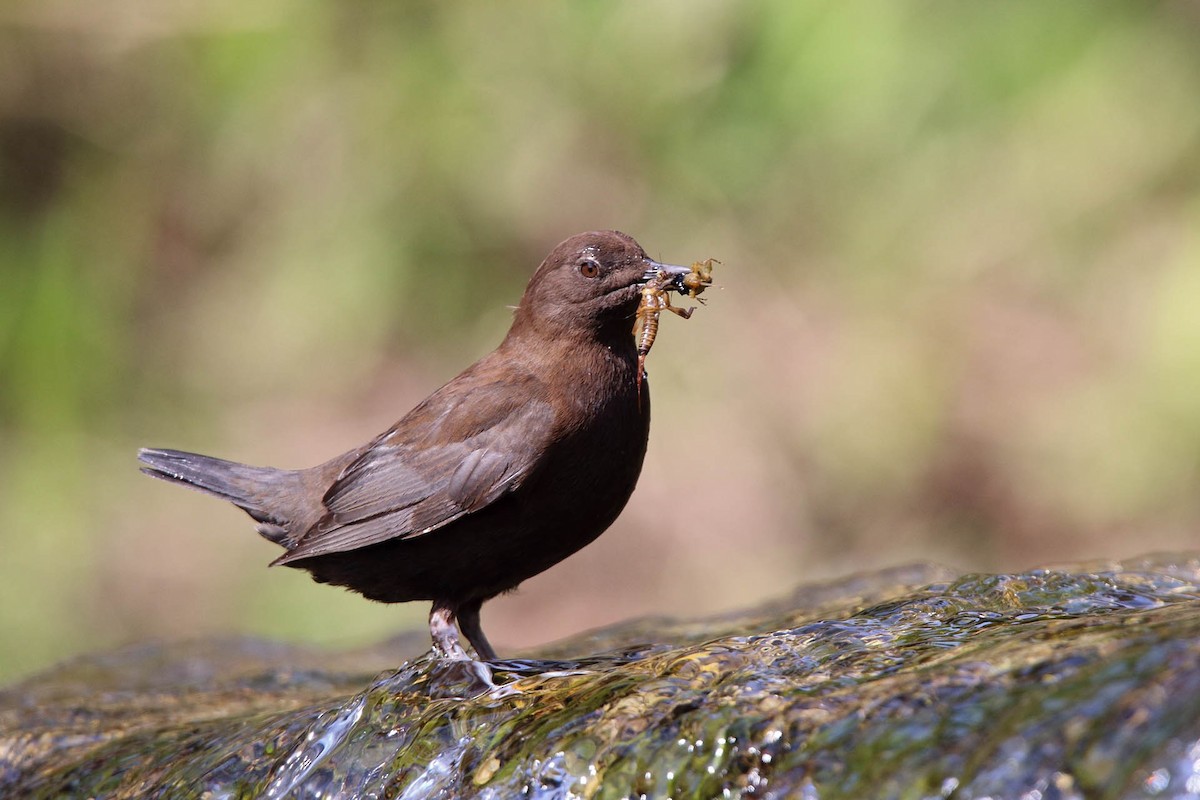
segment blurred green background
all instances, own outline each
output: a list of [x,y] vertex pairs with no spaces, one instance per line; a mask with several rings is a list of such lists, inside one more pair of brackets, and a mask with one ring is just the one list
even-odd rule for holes
[[641,486],[620,521],[595,545],[484,609],[490,636],[504,653],[635,614],[713,612],[781,594],[800,581],[919,559],[990,571],[1196,546],[1200,514],[1200,5],[1195,2],[724,1],[524,3],[80,2],[41,0],[0,7],[0,679],[11,679],[76,653],[139,639],[239,632],[347,646],[422,624],[424,606],[380,607],[289,570],[265,570],[275,551],[233,507],[139,476],[133,455],[138,444],[192,449],[264,465],[308,466],[368,439],[500,340],[528,275],[556,242],[582,229],[618,227],[665,261],[722,260],[709,304],[688,323],[667,318],[651,360],[656,419]]

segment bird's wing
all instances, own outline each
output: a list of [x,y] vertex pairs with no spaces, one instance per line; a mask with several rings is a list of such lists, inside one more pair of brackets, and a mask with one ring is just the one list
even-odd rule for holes
[[517,487],[537,461],[551,437],[554,411],[534,378],[487,383],[464,391],[438,391],[372,444],[336,478],[323,499],[328,514],[299,540],[298,544],[274,563],[282,564],[316,556],[362,548],[391,539],[404,539],[428,534],[467,514],[480,510]]

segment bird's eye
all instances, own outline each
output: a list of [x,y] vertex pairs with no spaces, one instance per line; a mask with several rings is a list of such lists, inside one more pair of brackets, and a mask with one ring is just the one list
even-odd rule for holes
[[581,275],[586,278],[595,278],[599,276],[601,271],[599,263],[594,258],[586,258],[578,261],[578,268]]

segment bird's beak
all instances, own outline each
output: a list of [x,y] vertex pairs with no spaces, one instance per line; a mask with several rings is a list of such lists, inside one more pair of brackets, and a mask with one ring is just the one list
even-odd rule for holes
[[647,259],[647,269],[642,278],[643,282],[649,281],[658,277],[659,274],[664,272],[671,277],[670,281],[664,288],[673,288],[678,291],[681,285],[680,280],[692,271],[691,267],[663,264]]

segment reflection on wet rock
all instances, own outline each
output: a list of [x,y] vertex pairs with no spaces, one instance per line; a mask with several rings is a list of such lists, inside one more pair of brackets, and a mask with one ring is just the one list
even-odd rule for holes
[[867,797],[1189,797],[1200,781],[1200,570],[1196,556],[1173,555],[1003,575],[956,575],[934,567],[907,567],[799,590],[786,600],[735,615],[693,622],[637,621],[562,643],[531,658],[483,665],[438,662],[421,655],[372,678],[369,671],[416,648],[412,641],[370,652],[333,655],[244,641],[134,648],[69,664],[0,693],[0,795],[17,797],[401,797],[556,798]]

